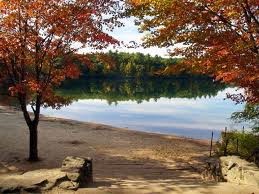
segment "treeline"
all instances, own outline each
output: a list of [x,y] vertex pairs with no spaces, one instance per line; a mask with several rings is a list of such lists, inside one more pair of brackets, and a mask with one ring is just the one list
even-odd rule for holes
[[128,77],[136,77],[153,76],[157,76],[159,71],[160,72],[165,69],[170,66],[175,65],[181,60],[177,58],[163,58],[157,55],[154,57],[148,54],[147,55],[140,53],[130,53],[114,51],[110,51],[102,54],[101,53],[88,55],[90,59],[90,65],[81,65],[82,70],[83,74],[90,76],[105,76]]
[[[75,100],[84,99],[99,99],[106,100],[109,104],[118,103],[121,101],[135,101],[139,103],[152,99],[156,100],[163,97],[166,98],[203,98],[216,96],[218,92],[224,90],[227,86],[221,83],[213,81],[211,78],[204,76],[196,76],[187,75],[183,76],[176,76],[168,78],[163,78],[159,77],[155,78],[148,77],[139,79],[139,78],[116,79],[104,78],[97,78],[81,77],[80,79],[72,80],[67,80],[56,90],[56,94],[71,102]],[[4,95],[0,95],[0,105],[9,105],[19,107],[19,104],[15,98]]]
[[215,82],[210,78],[203,76],[187,76],[177,76],[169,78],[147,78],[141,79],[133,78],[123,79],[87,78],[83,78],[76,80],[67,80],[61,87],[57,89],[57,94],[61,95],[61,96],[70,98],[74,100],[83,99],[102,99],[106,100],[110,103],[116,103],[120,101],[126,101],[130,100],[137,101],[139,104],[143,101],[148,101],[151,99],[158,99],[162,97],[169,98],[194,98],[209,97],[216,96],[218,92],[224,90],[227,86],[221,83]]

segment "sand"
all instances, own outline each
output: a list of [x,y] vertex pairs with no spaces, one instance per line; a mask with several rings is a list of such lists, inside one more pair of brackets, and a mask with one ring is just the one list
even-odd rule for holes
[[[81,122],[56,118],[42,117],[39,127],[39,153],[41,160],[35,163],[31,163],[26,160],[28,153],[28,130],[21,113],[6,107],[0,107],[0,169],[9,169],[10,173],[18,171],[27,171],[35,169],[50,168],[55,168],[60,167],[63,159],[68,156],[92,157],[94,168],[94,179],[95,183],[88,188],[79,189],[76,193],[110,194],[110,193],[119,194],[139,194],[186,193],[224,193],[228,194],[235,193],[259,193],[259,189],[248,185],[238,185],[227,183],[218,183],[211,181],[206,181],[202,179],[199,171],[203,164],[209,153],[209,142],[205,140],[198,140],[181,137],[140,132],[134,130],[124,129],[114,127],[100,124]],[[64,193],[64,191],[55,190],[47,193]],[[2,170],[2,174],[7,172]]]

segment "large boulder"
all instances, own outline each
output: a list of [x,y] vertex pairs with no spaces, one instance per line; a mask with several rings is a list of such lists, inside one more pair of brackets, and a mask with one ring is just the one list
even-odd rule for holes
[[61,171],[66,173],[67,176],[70,181],[79,183],[79,186],[83,186],[89,183],[93,182],[92,165],[92,159],[90,158],[83,158],[77,157],[69,156],[64,159],[62,164]]
[[228,156],[224,157],[220,157],[220,162],[222,174],[223,175],[225,180],[229,182],[241,184],[245,184],[250,185],[259,186],[259,170],[257,166],[253,163],[250,163],[245,160],[244,160],[237,156]]
[[7,174],[0,176],[0,193],[5,193],[18,192],[22,190],[29,191],[34,191],[47,190],[52,188],[58,184],[60,182],[66,179],[66,173],[61,171],[60,169],[52,169],[50,170],[46,169],[42,169],[40,170],[36,170],[27,172],[23,174],[11,174],[9,175]]
[[82,186],[84,186],[89,183],[93,181],[92,172],[92,159],[86,158],[74,157],[70,156],[65,159],[62,164],[62,168],[52,169],[43,169],[31,171],[21,174],[0,174],[0,193],[12,193],[14,192],[19,193],[22,191],[35,192],[39,192],[57,187],[64,189],[71,190],[75,190]]

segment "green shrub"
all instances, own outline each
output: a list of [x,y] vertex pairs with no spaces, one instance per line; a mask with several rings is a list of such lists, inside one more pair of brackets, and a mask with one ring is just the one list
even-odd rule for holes
[[[242,157],[243,158],[249,158],[253,152],[255,148],[259,148],[259,136],[258,136],[251,132],[243,132],[235,131],[231,131],[226,133],[222,132],[220,140],[216,143],[216,150],[217,154],[221,156],[226,154],[227,155],[238,155]],[[226,153],[223,152],[225,151]]]
[[234,121],[238,123],[246,122],[250,123],[251,127],[254,133],[255,132],[259,132],[259,104],[246,104],[244,110],[240,112],[236,112],[232,113],[231,118]]

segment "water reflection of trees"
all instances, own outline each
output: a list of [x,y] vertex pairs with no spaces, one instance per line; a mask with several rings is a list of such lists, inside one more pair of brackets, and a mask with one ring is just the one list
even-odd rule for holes
[[217,95],[218,91],[220,91],[226,88],[226,85],[216,82],[214,82],[211,78],[199,76],[200,77],[186,76],[182,77],[166,78],[129,79],[112,79],[82,78],[78,80],[73,80],[65,82],[63,86],[58,89],[58,93],[63,96],[70,97],[75,100],[82,99],[103,99],[108,101],[108,103],[116,103],[120,101],[125,101],[132,100],[140,103],[143,101],[149,101],[151,98],[156,100],[162,97],[169,98],[192,98],[211,97]]

